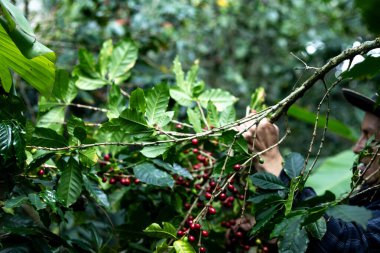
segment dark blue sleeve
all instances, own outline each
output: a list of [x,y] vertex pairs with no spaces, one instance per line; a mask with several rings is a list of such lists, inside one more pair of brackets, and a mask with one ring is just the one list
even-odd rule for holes
[[[307,253],[330,253],[334,252],[345,253],[360,253],[365,252],[376,253],[380,253],[380,211],[372,211],[373,217],[368,222],[367,229],[365,229],[353,222],[345,222],[339,219],[325,215],[324,217],[327,222],[327,231],[321,240],[311,237]],[[316,195],[315,191],[311,188],[305,187],[298,199],[303,200],[307,199]],[[284,183],[289,184],[290,180],[284,171],[282,171],[279,177]]]
[[327,231],[322,239],[320,240],[313,238],[309,238],[311,239],[308,252],[318,253],[337,252],[357,253],[366,252],[380,252],[380,211],[373,211],[373,218],[368,221],[368,225],[366,230],[354,223],[341,221],[340,219],[336,219],[332,217],[325,217],[327,221]]

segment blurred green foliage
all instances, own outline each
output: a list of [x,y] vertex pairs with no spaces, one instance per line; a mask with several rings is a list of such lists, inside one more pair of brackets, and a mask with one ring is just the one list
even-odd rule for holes
[[[374,20],[376,15],[368,11],[368,5],[354,0],[326,0],[322,1],[300,0],[169,0],[165,1],[151,0],[108,1],[92,0],[75,1],[71,0],[58,1],[44,0],[43,5],[44,11],[30,12],[30,17],[44,43],[54,50],[58,56],[57,65],[67,68],[76,65],[78,48],[84,48],[97,53],[103,41],[112,38],[115,42],[126,38],[137,41],[140,55],[135,72],[139,72],[124,87],[130,90],[136,86],[149,87],[164,79],[172,80],[170,69],[174,58],[178,55],[185,68],[189,68],[195,61],[199,60],[200,76],[208,86],[221,88],[231,92],[240,99],[237,105],[238,117],[244,116],[252,92],[259,87],[264,87],[266,94],[266,104],[273,104],[290,92],[303,80],[312,73],[312,69],[306,69],[305,63],[311,67],[320,67],[331,57],[358,42],[373,38],[361,21]],[[295,138],[289,138],[285,145],[300,152],[306,152],[308,147],[299,147],[297,143],[310,140],[312,125],[291,119],[288,123]],[[360,117],[345,114],[343,108],[347,106],[338,88],[331,93],[331,117],[351,126],[359,125]],[[321,99],[325,88],[322,83],[304,95],[305,99],[299,100],[298,105],[316,114],[317,104]],[[336,143],[339,139],[342,150],[350,147],[352,140],[345,140],[328,132],[327,146],[323,151],[323,155],[337,152]],[[365,85],[357,81],[344,84],[369,94],[376,89],[376,78]],[[103,100],[99,94],[81,94],[83,100],[94,102]],[[284,122],[279,122],[281,130],[285,128]],[[326,75],[326,83],[331,79]]]

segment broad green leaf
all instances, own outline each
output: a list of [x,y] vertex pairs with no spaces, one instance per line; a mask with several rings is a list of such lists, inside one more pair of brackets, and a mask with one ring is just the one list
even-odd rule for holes
[[174,144],[170,143],[164,143],[160,144],[152,146],[147,146],[143,148],[140,152],[146,157],[151,158],[155,158],[163,154],[170,149],[170,147]]
[[7,167],[11,165],[14,166],[14,160],[17,164],[21,169],[22,168],[26,159],[25,149],[25,145],[24,132],[21,128],[16,122],[10,121],[4,121],[0,123],[0,158],[1,166]]
[[286,216],[292,211],[292,207],[294,202],[294,197],[295,193],[298,189],[299,184],[300,180],[299,176],[294,178],[292,178],[290,185],[288,196],[288,197],[286,201],[284,207],[285,205],[285,216]]
[[161,118],[165,116],[165,113],[168,106],[169,99],[169,95],[168,86],[165,84],[160,84],[153,87],[153,88],[149,90],[146,96],[146,115],[148,123],[150,126],[154,126],[158,121]]
[[108,108],[107,117],[110,119],[119,117],[121,113],[126,107],[126,99],[122,95],[120,89],[120,87],[115,85],[112,85],[110,91],[109,90],[108,103]]
[[170,88],[169,92],[171,97],[172,98],[179,104],[186,107],[190,107],[193,103],[194,100],[191,95],[190,95],[186,93],[181,89],[178,86],[170,87]]
[[79,118],[73,115],[72,115],[69,120],[68,120],[66,125],[67,127],[67,131],[69,135],[70,140],[70,144],[75,145],[77,145],[81,143],[87,138],[86,127],[82,119]]
[[56,69],[55,81],[53,90],[53,94],[55,98],[57,98],[63,102],[63,103],[68,104],[72,102],[76,96],[77,94],[77,90],[74,84],[70,79],[69,73],[65,70],[61,69],[57,70]]
[[280,190],[288,188],[287,187],[279,178],[272,174],[267,172],[258,172],[250,176],[250,178],[253,184],[258,187],[262,189],[276,190]]
[[318,195],[314,197],[308,199],[304,201],[300,201],[297,205],[298,206],[302,206],[311,207],[318,206],[321,204],[329,202],[335,201],[335,196],[331,191],[327,191],[322,195]]
[[53,152],[47,152],[42,154],[41,154],[36,157],[34,157],[32,161],[29,164],[26,169],[26,172],[29,172],[39,167],[55,155],[55,153]]
[[298,153],[293,153],[295,152],[288,154],[285,158],[284,170],[289,177],[292,178],[299,176],[305,164],[304,163],[304,158]]
[[219,115],[217,109],[211,101],[208,102],[207,111],[207,119],[210,125],[211,126],[215,127],[219,127]]
[[49,128],[58,132],[62,132],[65,116],[65,107],[61,106],[53,108],[46,113],[40,113],[38,119],[36,126],[42,128]]
[[348,78],[361,79],[366,78],[370,79],[376,75],[380,72],[380,57],[374,57],[370,56],[365,58],[362,62],[356,64],[351,68],[347,71],[344,72],[340,75],[344,78]]
[[235,137],[237,134],[237,132],[233,130],[229,130],[222,133],[222,137],[221,138],[224,144],[231,145],[233,142],[233,147],[234,151],[243,153],[249,155],[250,155],[248,152],[248,146],[247,142],[242,135],[241,135],[236,138]]
[[126,120],[128,125],[124,126],[131,132],[138,132],[144,130],[145,130],[149,127],[146,120],[143,115],[143,114],[135,110],[131,109],[127,108],[129,109],[126,109],[121,113],[120,118]]
[[9,92],[12,86],[13,81],[12,78],[10,71],[5,65],[1,65],[0,63],[0,82],[2,85],[3,89],[7,92]]
[[140,88],[136,88],[131,94],[130,99],[130,108],[145,114],[146,109],[147,105],[146,106],[146,101],[144,93],[144,90]]
[[78,55],[79,63],[79,68],[81,73],[86,76],[95,79],[100,79],[101,77],[98,72],[96,68],[96,61],[94,57],[91,53],[84,49],[79,49]]
[[57,213],[58,212],[58,208],[57,203],[58,202],[57,198],[56,193],[54,190],[44,189],[44,191],[40,192],[40,196],[44,202],[45,203],[52,209],[53,213]]
[[[183,91],[185,95],[192,96],[192,90],[191,83],[186,80],[185,79],[185,75],[178,57],[176,57],[173,64],[173,71],[175,75],[176,79],[176,85],[178,86],[179,90]],[[189,77],[192,79],[191,77],[191,73]]]
[[173,245],[175,249],[176,253],[196,253],[196,252],[189,242],[182,240],[178,240],[174,242]]
[[62,136],[58,134],[53,130],[48,128],[40,128],[36,127],[32,137],[29,144],[28,145],[38,146],[56,148],[63,147],[67,146],[67,144],[63,136]]
[[78,77],[77,78],[75,81],[75,86],[82,90],[95,90],[100,88],[108,84],[109,84],[108,81],[101,79],[96,79],[80,75],[77,74]]
[[110,203],[109,203],[107,195],[99,188],[98,184],[97,184],[89,179],[85,174],[82,174],[84,186],[87,191],[94,200],[100,205],[108,209],[109,207],[110,209]]
[[7,208],[12,208],[19,207],[23,204],[28,200],[28,197],[24,196],[17,196],[19,197],[14,197],[5,201],[4,203],[4,207]]
[[112,80],[115,84],[119,84],[126,79],[126,75],[129,70],[134,66],[137,59],[138,49],[136,45],[131,41],[127,40],[123,40],[116,45],[113,50],[110,59],[109,65],[108,80]]
[[273,205],[262,213],[257,217],[257,221],[255,225],[253,227],[250,232],[250,235],[251,237],[256,235],[274,216],[278,211],[279,204],[275,204],[277,205]]
[[210,100],[216,107],[218,111],[222,111],[226,109],[228,106],[232,106],[237,100],[237,98],[233,96],[228,92],[224,90],[220,89],[209,89],[211,90],[207,90],[201,94],[198,98],[199,101],[204,108],[207,108],[207,105]]
[[278,192],[272,193],[272,192],[270,193],[262,193],[248,199],[247,198],[247,202],[251,202],[257,205],[264,201],[266,202],[264,203],[269,203],[277,201],[282,199]]
[[354,222],[359,225],[365,229],[367,228],[368,220],[372,218],[372,214],[370,210],[369,210],[364,207],[345,205],[339,205],[328,208],[326,212],[328,215],[333,217],[337,219],[340,219],[346,222]]
[[159,238],[169,238],[176,239],[176,228],[171,224],[167,222],[163,222],[163,227],[156,223],[153,223],[143,230],[143,232],[147,234],[149,236]]
[[178,164],[175,163],[172,165],[161,160],[157,159],[153,159],[152,162],[156,165],[168,171],[178,175],[192,180],[193,178],[193,177],[189,171]]
[[[31,59],[27,59],[20,51],[4,29],[2,25],[0,25],[0,64],[2,68],[1,74],[5,73],[5,69],[11,69],[17,73],[28,83],[33,87],[39,91],[42,95],[49,96],[52,91],[55,78],[55,66],[53,62],[47,58],[43,56],[37,56]],[[1,78],[2,80],[6,80],[9,78],[9,74],[4,74]],[[6,86],[9,87],[9,82]]]
[[330,157],[324,160],[321,165],[313,170],[311,174],[306,183],[306,186],[310,186],[315,190],[318,195],[322,195],[327,190],[331,191],[337,196],[341,196],[346,193],[350,191],[350,185],[352,174],[351,168],[354,160],[354,154],[351,150],[347,150],[335,155]]
[[36,210],[40,210],[46,208],[46,203],[42,202],[40,198],[40,196],[35,193],[30,193],[29,195],[28,193],[28,198],[30,202],[36,209]]
[[236,117],[236,112],[233,106],[227,106],[220,114],[219,122],[220,126],[224,126],[226,125],[234,122]]
[[[328,120],[328,131],[342,137],[352,141],[356,141],[358,136],[355,134],[355,130],[351,127],[346,125],[330,116]],[[297,105],[292,105],[288,111],[287,114],[292,117],[304,122],[314,125],[316,121],[316,114],[312,112],[305,108],[301,107]],[[323,115],[319,115],[318,118],[319,119],[317,125],[320,128],[324,128],[326,124],[326,117]]]
[[167,111],[169,112],[165,112],[165,114],[161,117],[157,119],[157,125],[162,128],[163,127],[170,123],[172,120],[174,116],[174,111]]
[[78,163],[74,158],[70,157],[65,168],[62,172],[61,176],[58,183],[57,194],[58,198],[62,201],[65,207],[69,207],[76,202],[82,191],[82,185],[83,185],[80,165]]
[[280,223],[276,224],[276,225],[270,235],[270,238],[273,238],[282,237],[290,231],[294,232],[297,230],[299,230],[304,219],[304,216],[302,215],[298,215],[288,218],[284,218]]
[[194,110],[190,108],[188,108],[187,111],[188,119],[190,123],[193,127],[196,133],[198,133],[202,132],[201,117],[199,110]]
[[307,225],[306,226],[307,231],[315,238],[316,238],[319,240],[321,240],[326,232],[327,231],[327,227],[325,218],[323,217],[322,217],[317,220],[317,221]]
[[88,148],[79,151],[79,155],[80,163],[84,165],[85,166],[90,167],[95,165],[98,161],[98,156],[95,148]]
[[24,17],[22,12],[8,0],[0,0],[0,5],[5,8],[2,8],[5,19],[0,19],[1,24],[7,31],[9,35],[15,43],[20,51],[25,57],[30,59],[39,56],[44,56],[52,62],[56,61],[55,60],[55,56],[53,52],[48,48],[39,42],[38,42],[34,33],[26,18]]
[[135,176],[143,182],[151,185],[160,186],[162,187],[167,186],[171,188],[174,186],[174,181],[172,177],[167,173],[163,171],[156,168],[153,164],[148,163],[144,163],[138,165],[133,168],[134,174]]
[[305,229],[303,228],[301,229],[290,229],[287,231],[293,231],[290,233],[285,233],[285,234],[278,244],[279,246],[279,253],[302,253],[306,252],[309,241],[308,235]]
[[100,73],[103,78],[106,79],[106,76],[107,72],[108,72],[110,59],[113,51],[113,48],[112,39],[109,39],[102,44],[102,47],[100,51],[98,60],[99,68]]

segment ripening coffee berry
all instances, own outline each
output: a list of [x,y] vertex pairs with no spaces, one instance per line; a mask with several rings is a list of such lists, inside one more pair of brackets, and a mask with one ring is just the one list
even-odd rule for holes
[[176,124],[176,128],[178,129],[182,129],[183,127],[183,125],[181,124]]
[[110,159],[110,154],[105,154],[103,158],[104,158],[105,161],[109,161]]
[[234,163],[233,168],[235,171],[239,171],[241,169],[241,165],[239,164],[235,164]]
[[204,237],[208,237],[209,236],[209,232],[206,230],[202,230],[202,236]]
[[208,209],[208,214],[213,215],[217,214],[216,213],[216,209],[214,207],[210,206]]
[[126,177],[127,178],[122,178],[120,179],[120,183],[127,186],[131,184],[131,183],[130,179]]
[[107,182],[107,178],[105,177],[103,177],[102,180],[103,183]]
[[45,174],[45,170],[44,169],[40,169],[38,172],[38,173],[39,176],[43,176]]
[[206,248],[204,247],[200,247],[199,250],[200,253],[206,253]]
[[180,230],[177,232],[177,236],[181,237],[185,234],[184,231]]
[[117,180],[115,180],[117,179],[113,177],[109,179],[109,183],[111,184],[115,184]]
[[188,238],[189,242],[194,242],[196,240],[194,236],[192,235],[191,234]]
[[205,195],[206,200],[207,199],[211,199],[212,195],[210,192],[206,192]]
[[140,183],[140,179],[136,178],[134,181],[134,185],[135,183],[136,185]]
[[191,140],[191,141],[193,145],[197,145],[199,142],[199,140],[195,138]]

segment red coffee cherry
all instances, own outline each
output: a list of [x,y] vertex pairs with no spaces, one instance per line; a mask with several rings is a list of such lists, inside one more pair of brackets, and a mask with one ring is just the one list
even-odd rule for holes
[[195,138],[191,140],[191,143],[194,145],[198,145],[199,141],[199,140]]
[[196,240],[194,236],[192,235],[191,234],[188,238],[189,242],[194,242]]
[[202,236],[204,237],[208,237],[209,236],[209,232],[206,230],[202,230]]
[[211,215],[215,215],[216,213],[216,209],[214,207],[210,206],[208,209],[208,213]]
[[111,154],[105,154],[104,157],[103,157],[105,161],[109,161],[111,156],[109,155]]
[[45,170],[44,169],[40,169],[38,172],[38,173],[39,176],[43,176],[45,174]]
[[233,168],[235,171],[239,171],[241,169],[241,165],[239,164],[235,164],[234,166],[233,164]]
[[200,247],[199,250],[200,253],[206,253],[206,248],[204,247]]

